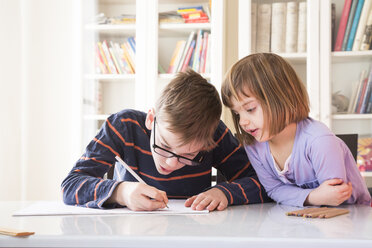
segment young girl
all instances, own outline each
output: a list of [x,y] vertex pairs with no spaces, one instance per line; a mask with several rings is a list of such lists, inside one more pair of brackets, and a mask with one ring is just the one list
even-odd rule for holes
[[222,95],[223,103],[231,109],[238,137],[245,146],[246,151],[255,170],[261,182],[271,198],[279,203],[296,206],[313,205],[325,205],[336,206],[343,203],[371,204],[371,197],[363,180],[357,168],[354,158],[345,143],[338,138],[323,124],[309,117],[309,99],[305,88],[293,69],[284,59],[277,55],[268,53],[261,53],[248,56],[237,62],[230,70],[222,85]]

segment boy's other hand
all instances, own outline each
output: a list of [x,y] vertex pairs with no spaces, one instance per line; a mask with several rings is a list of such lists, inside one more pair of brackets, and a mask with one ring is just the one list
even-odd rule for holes
[[319,186],[317,188],[310,192],[305,202],[306,205],[322,205],[337,206],[349,199],[352,193],[352,185],[350,182],[346,184],[342,179],[331,179],[326,181],[325,181]]
[[228,205],[228,201],[225,195],[222,191],[217,188],[213,188],[211,189],[191,197],[186,200],[185,205],[186,207],[190,207],[194,210],[202,210],[206,209],[210,211],[216,210],[216,209],[220,211],[225,209]]
[[156,188],[142,183],[136,182],[122,182],[117,186],[109,200],[111,202],[115,202],[123,206],[125,206],[134,211],[149,211],[158,209],[165,208],[168,202],[167,193]]

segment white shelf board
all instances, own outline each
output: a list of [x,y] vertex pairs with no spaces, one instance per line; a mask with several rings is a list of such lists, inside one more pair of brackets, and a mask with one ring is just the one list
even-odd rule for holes
[[159,26],[159,36],[185,36],[189,35],[191,31],[195,31],[200,29],[210,31],[211,29],[211,24],[209,23],[160,23]]
[[136,24],[114,24],[116,25],[108,24],[87,24],[86,26],[85,24],[85,29],[89,30],[100,31],[127,31],[130,33],[134,33],[136,30]]
[[360,173],[362,174],[361,175],[364,177],[372,177],[372,171],[365,171]]
[[[175,74],[170,74],[166,73],[168,74],[160,74],[158,75],[159,79],[172,79],[177,75]],[[210,74],[201,74],[202,77],[208,80],[212,77],[211,76]]]
[[372,121],[372,114],[334,114],[336,115],[332,115],[332,119],[337,120],[367,120],[371,119]]
[[348,51],[332,52],[331,54],[333,63],[334,62],[350,62],[364,60],[372,60],[372,50],[367,50],[369,51]]
[[86,78],[84,79],[101,80],[134,80],[135,78],[135,74],[88,74],[84,76]]
[[96,121],[102,120],[106,120],[109,116],[110,115],[105,115],[91,114],[88,114],[84,115],[83,119],[86,120],[98,120]]

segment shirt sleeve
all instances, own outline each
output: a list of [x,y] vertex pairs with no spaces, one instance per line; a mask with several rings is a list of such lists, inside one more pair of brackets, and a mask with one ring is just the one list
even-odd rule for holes
[[256,173],[248,159],[247,155],[239,141],[234,137],[227,127],[223,124],[219,134],[218,145],[214,151],[214,156],[216,164],[215,166],[228,181],[213,186],[223,191],[227,198],[230,205],[236,205],[252,203],[262,203],[271,201],[258,179]]
[[[111,115],[106,121],[94,139],[88,145],[85,152],[72,169],[62,183],[63,200],[65,204],[96,208],[102,208],[105,201],[109,198],[119,182],[108,179],[103,179],[104,174],[109,171],[109,170],[115,162],[115,156],[120,155],[121,145],[119,137],[114,131],[118,130],[114,127],[120,123]],[[104,207],[114,207],[115,203],[110,206],[108,205]]]
[[267,164],[265,165],[261,162],[258,155],[252,149],[248,147],[247,149],[248,155],[258,175],[259,180],[267,191],[268,196],[278,203],[287,205],[296,206],[303,206],[306,199],[308,195],[313,189],[303,189],[296,185],[292,185],[283,183],[273,172],[273,171],[269,169],[270,165]]
[[312,142],[308,149],[309,157],[312,163],[316,176],[320,184],[327,180],[337,178],[341,179],[347,183],[346,169],[345,160],[346,155],[341,144],[341,142],[336,136],[330,135],[319,137]]

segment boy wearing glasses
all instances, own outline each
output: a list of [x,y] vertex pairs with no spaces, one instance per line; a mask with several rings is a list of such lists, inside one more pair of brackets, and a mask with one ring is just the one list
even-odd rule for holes
[[[196,72],[189,70],[184,73],[179,73],[164,89],[154,108],[145,113],[133,110],[124,110],[112,115],[108,118],[95,138],[91,141],[82,157],[77,161],[74,167],[62,183],[63,199],[66,204],[98,208],[107,208],[125,206],[132,210],[154,210],[165,207],[169,198],[186,198],[185,206],[198,210],[223,210],[229,205],[253,203],[261,203],[269,200],[248,160],[245,151],[220,119],[222,107],[217,90]],[[140,183],[118,163],[115,165],[114,180],[103,179],[104,174],[116,163],[115,156],[121,157],[147,184]],[[220,183],[211,188],[211,170],[212,166],[218,169],[228,181]]]

